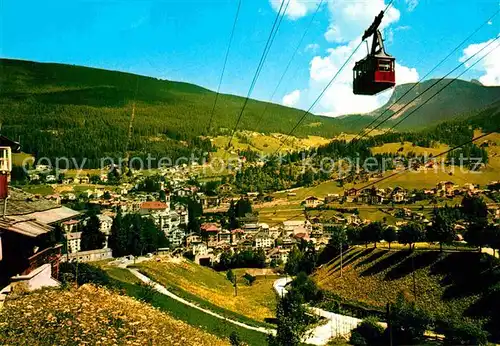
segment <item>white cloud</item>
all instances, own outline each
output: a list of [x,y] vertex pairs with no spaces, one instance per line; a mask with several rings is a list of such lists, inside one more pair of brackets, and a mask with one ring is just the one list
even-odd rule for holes
[[305,48],[304,50],[305,52],[312,51],[314,53],[316,53],[320,47],[320,45],[316,43],[310,43],[312,44],[308,44]]
[[287,5],[288,1],[289,2],[287,10],[285,14],[288,18],[294,20],[306,16],[310,11],[315,10],[320,1],[321,0],[269,0],[272,7],[276,12],[279,11],[282,2],[285,1],[283,8]]
[[[386,8],[385,0],[356,1],[348,0],[335,0],[328,3],[330,18],[330,24],[327,31],[324,36],[328,42],[343,43],[351,41],[366,30],[373,21],[376,15]],[[382,30],[392,23],[398,21],[400,16],[400,11],[391,6],[385,14],[384,18],[381,25]]]
[[406,0],[407,8],[409,12],[411,12],[418,6],[419,2],[419,0]]
[[419,75],[416,69],[417,68],[409,68],[398,63],[396,63],[396,84],[399,85],[409,83],[414,83],[418,81],[419,79]]
[[[479,80],[483,85],[490,86],[500,86],[500,49],[497,48],[490,54],[473,67],[473,69],[483,73],[479,79]],[[498,47],[497,43],[490,44],[494,40],[492,39],[482,43],[472,44],[463,50],[463,54],[459,61],[464,62],[475,54],[489,44],[488,48],[486,48],[480,53],[465,64],[468,68],[469,67],[495,47]]]
[[298,104],[301,94],[300,90],[295,90],[290,93],[284,96],[282,100],[283,105],[290,107],[293,107]]
[[[308,105],[312,104],[358,45],[364,32],[368,28],[380,11],[385,9],[389,0],[368,0],[364,1],[342,0],[328,0],[329,25],[325,34],[327,41],[332,42],[332,48],[327,49],[325,53],[316,54],[310,61],[309,80],[309,86],[295,90],[283,97],[283,104],[289,106]],[[352,80],[353,76],[352,72],[355,62],[363,58],[366,54],[366,50],[363,44],[327,90],[312,112],[332,116],[360,113],[368,113],[384,105],[389,99],[393,91],[389,90],[374,96],[353,95]],[[406,30],[410,27],[390,27],[400,19],[400,11],[392,5],[384,16],[380,29],[386,31],[386,36],[396,36],[399,30]],[[396,84],[401,84],[418,81],[419,75],[416,69],[396,63]],[[289,7],[296,6],[302,10],[294,12],[296,18],[305,14],[318,5],[316,0],[312,6],[308,6],[310,0],[292,0]],[[313,51],[320,46],[312,42],[306,47],[306,51]],[[276,11],[279,7],[281,0],[271,0],[271,4]],[[416,7],[416,2],[411,3]],[[290,16],[289,9],[286,13]]]

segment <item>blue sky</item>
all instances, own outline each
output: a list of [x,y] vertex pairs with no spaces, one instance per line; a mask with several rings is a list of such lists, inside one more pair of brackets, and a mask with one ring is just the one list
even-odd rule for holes
[[[59,62],[125,71],[173,80],[186,81],[216,90],[238,0],[166,0],[158,1],[122,0],[107,1],[69,0],[26,1],[20,0],[1,0],[0,5],[0,56],[46,62]],[[445,55],[499,8],[499,0],[395,0],[394,5],[386,16],[386,49],[395,56],[401,67],[401,81],[412,81],[424,75]],[[307,108],[319,93],[338,65],[344,54],[352,48],[372,18],[389,0],[325,0],[274,101],[281,103],[285,95],[289,95],[285,103],[300,108]],[[280,0],[243,0],[226,72],[222,85],[222,92],[246,95],[278,7]],[[291,0],[290,6],[266,61],[252,97],[268,101],[287,62],[310,21],[318,0]],[[333,87],[314,111],[334,115],[349,112],[368,111],[384,102],[389,94],[373,98],[348,96],[350,73],[349,67],[337,86]],[[432,76],[441,76],[456,66],[470,44],[482,44],[500,33],[500,14],[438,70]],[[500,81],[499,66],[491,58],[489,63],[480,64],[463,78],[481,78],[494,85]]]

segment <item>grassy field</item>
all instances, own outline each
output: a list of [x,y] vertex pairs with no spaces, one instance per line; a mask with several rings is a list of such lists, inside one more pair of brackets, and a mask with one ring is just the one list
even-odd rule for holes
[[291,192],[296,195],[290,196],[289,197],[287,192],[279,192],[272,195],[276,198],[285,199],[289,202],[298,203],[302,202],[306,197],[310,196],[314,196],[322,198],[330,194],[336,193],[343,194],[344,188],[338,186],[337,182],[333,181],[327,181],[311,187],[303,187],[295,189]]
[[[225,321],[218,319],[199,310],[188,306],[164,295],[155,292],[150,299],[149,303],[158,309],[167,313],[177,319],[211,334],[224,339],[228,339],[232,332],[236,332],[245,343],[252,346],[266,345],[266,335],[262,333],[246,329]],[[132,297],[139,298],[143,295],[140,281],[126,269],[118,268],[106,265],[105,262],[95,263],[109,274],[110,277],[118,282],[119,287],[128,295]]]
[[[271,226],[275,225],[280,224],[284,221],[301,220],[305,219],[304,208],[296,205],[279,205],[274,208],[264,208],[259,210],[259,222],[266,223]],[[292,208],[286,208],[290,206]]]
[[[369,208],[361,206],[352,206],[358,210],[359,214],[358,214],[361,219],[368,219],[374,221],[382,221],[385,219],[387,224],[395,224],[396,221],[401,221],[402,219],[397,218],[382,210],[388,209],[383,207],[379,208]],[[335,216],[345,217],[352,214],[352,212],[343,213],[336,210],[309,210],[308,213],[309,217],[317,217],[321,218],[325,220],[331,218]],[[344,208],[342,205],[340,208]]]
[[68,290],[42,290],[8,299],[0,316],[0,344],[33,345],[74,345],[78,344],[109,345],[177,345],[181,344],[200,345],[229,345],[228,341],[179,320],[148,305],[104,288],[100,288],[90,285],[86,285]]
[[223,273],[216,272],[209,268],[203,267],[188,261],[177,263],[169,261],[155,262],[150,261],[139,263],[138,268],[156,281],[164,285],[169,289],[187,299],[228,316],[246,323],[261,326],[269,326],[263,323],[266,318],[273,318],[275,309],[275,294],[272,287],[274,279],[258,278],[252,286],[248,286],[240,276],[238,280],[238,295],[234,296],[234,288]]
[[[288,138],[285,144],[281,145],[286,136],[280,133],[275,133],[267,134],[249,131],[238,131],[231,141],[232,146],[231,151],[244,150],[249,149],[266,154],[274,153],[276,150],[280,149],[280,151],[297,150],[323,145],[328,143],[330,139],[317,136],[308,136],[303,138],[293,137]],[[216,156],[219,157],[225,157],[228,155],[226,148],[229,142],[230,136],[218,136],[212,139],[212,143],[218,150]]]
[[29,193],[43,195],[43,196],[48,195],[50,195],[54,193],[54,189],[49,185],[42,184],[40,185],[23,185],[22,188],[25,191]]
[[438,144],[436,147],[430,148],[415,146],[410,142],[404,142],[404,144],[398,143],[387,143],[381,146],[371,148],[372,154],[393,153],[398,153],[402,155],[406,155],[411,152],[412,152],[418,155],[436,155],[449,149],[449,146],[444,144]]
[[31,165],[34,159],[33,155],[25,153],[13,153],[12,156],[12,164],[16,166],[23,166],[23,163]]
[[[485,259],[488,255],[471,252],[458,252],[420,251],[410,252],[406,250],[398,251],[390,251],[386,249],[376,248],[352,247],[343,257],[343,277],[340,279],[340,260],[337,258],[317,271],[313,276],[321,288],[334,293],[349,301],[355,301],[375,307],[383,308],[387,302],[393,302],[400,291],[404,293],[410,300],[414,300],[417,305],[438,317],[473,315],[472,311],[475,305],[481,302],[481,295],[486,293],[489,287],[500,280],[497,274],[493,275],[488,272],[490,265]],[[429,248],[428,244],[420,244],[418,248]],[[413,278],[415,278],[415,292],[413,288]]]

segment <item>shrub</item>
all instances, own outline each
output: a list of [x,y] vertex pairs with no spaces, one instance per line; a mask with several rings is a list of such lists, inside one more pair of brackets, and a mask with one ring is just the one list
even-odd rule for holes
[[391,318],[392,322],[394,341],[398,344],[409,345],[421,343],[425,332],[430,327],[432,320],[430,316],[422,309],[407,301],[402,294],[399,294],[396,303],[393,307]]
[[300,272],[292,283],[292,288],[298,292],[303,298],[305,302],[317,301],[319,297],[319,290],[315,282],[308,276],[304,272]]
[[488,341],[487,339],[488,335],[486,331],[483,330],[481,325],[476,321],[464,320],[466,321],[454,321],[447,326],[444,331],[446,345],[487,345]]
[[156,291],[152,283],[141,283],[140,286],[140,290],[138,295],[138,299],[143,302],[147,303],[151,303],[153,300],[156,293]]
[[85,263],[77,263],[73,262],[69,263],[65,262],[60,264],[59,273],[59,280],[65,285],[70,283],[69,280],[76,280],[79,286],[88,283],[92,283],[99,286],[106,286],[111,287],[113,286],[112,282],[106,272],[99,268]]
[[242,342],[237,332],[234,331],[230,334],[230,338],[229,336],[231,346],[238,346],[242,345]]
[[383,337],[384,333],[383,327],[377,323],[376,319],[372,318],[367,318],[360,323],[356,328],[352,330],[350,340],[349,339],[350,344],[357,346],[374,345],[383,345],[384,343]]
[[251,286],[256,279],[255,277],[247,273],[245,273],[244,278],[245,279],[246,279],[249,286]]

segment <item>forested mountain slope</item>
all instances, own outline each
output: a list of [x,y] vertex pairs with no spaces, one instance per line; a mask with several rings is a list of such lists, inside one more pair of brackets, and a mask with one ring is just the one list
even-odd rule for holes
[[[451,79],[445,79],[441,81],[433,79],[417,85],[411,89],[415,84],[405,84],[397,86],[388,103],[379,109],[371,113],[372,116],[377,116],[384,112],[383,119],[391,115],[392,125],[408,115],[410,115],[395,129],[402,130],[421,128],[444,121],[467,117],[475,114],[480,110],[499,100],[500,100],[500,87],[487,87],[482,85],[477,82],[469,82],[461,80],[455,80],[450,85]],[[436,97],[432,97],[435,93]]]

